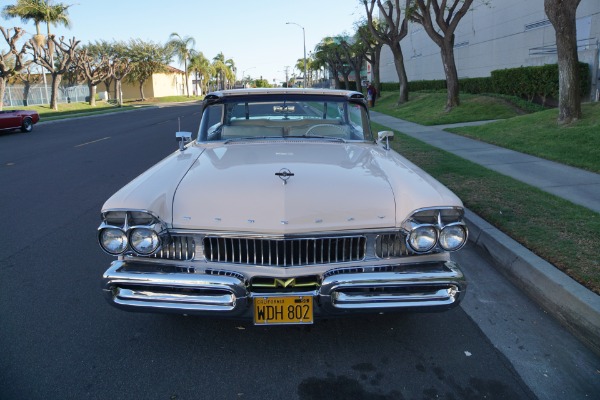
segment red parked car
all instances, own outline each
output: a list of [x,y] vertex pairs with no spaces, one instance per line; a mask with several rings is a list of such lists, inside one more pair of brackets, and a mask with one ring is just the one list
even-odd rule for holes
[[37,111],[31,110],[9,110],[7,111],[0,111],[0,130],[13,129],[19,129],[23,132],[31,132],[33,128],[33,125],[39,121],[39,115]]

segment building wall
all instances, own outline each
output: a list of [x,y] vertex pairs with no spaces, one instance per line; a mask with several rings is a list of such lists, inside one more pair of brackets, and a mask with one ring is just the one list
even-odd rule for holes
[[[139,99],[141,98],[140,94],[139,83],[135,82],[136,83],[131,83],[123,81],[121,90],[123,94],[123,99]],[[152,79],[148,79],[144,84],[143,88],[144,96],[148,98],[154,97],[152,87]]]
[[186,95],[185,86],[185,79],[184,74],[174,73],[167,73],[165,74],[154,74],[152,80],[154,97],[161,97],[179,95]]
[[[459,77],[489,77],[491,70],[556,63],[556,55],[547,51],[555,48],[555,32],[544,11],[544,0],[495,0],[486,5],[480,0],[475,0],[471,9],[459,23],[455,36],[455,56]],[[409,33],[401,42],[409,81],[420,80],[445,79],[439,49],[420,25],[412,23],[409,27]],[[579,57],[581,61],[591,63],[594,69],[591,75],[597,77],[598,63],[598,41],[600,41],[600,0],[582,0],[577,10],[577,24],[580,49]],[[390,49],[386,46],[382,51],[380,71],[382,82],[397,82],[398,78],[396,74]]]
[[[183,73],[174,73],[169,72],[165,73],[155,74],[145,82],[143,87],[145,98],[172,96],[185,95],[185,77]],[[140,97],[139,84],[123,82],[122,89],[124,99],[139,99]],[[192,85],[190,81],[190,96],[192,93]]]

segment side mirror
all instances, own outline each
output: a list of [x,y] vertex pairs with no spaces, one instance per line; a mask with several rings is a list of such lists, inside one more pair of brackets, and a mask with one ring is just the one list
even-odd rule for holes
[[378,132],[378,144],[382,144],[383,145],[385,139],[385,143],[384,147],[387,151],[388,150],[390,149],[389,142],[391,140],[393,140],[394,135],[393,131],[382,131]]
[[178,131],[180,132],[176,132],[176,139],[179,143],[179,150],[184,152],[185,148],[185,144],[189,143],[191,141],[192,133],[190,132],[182,131]]

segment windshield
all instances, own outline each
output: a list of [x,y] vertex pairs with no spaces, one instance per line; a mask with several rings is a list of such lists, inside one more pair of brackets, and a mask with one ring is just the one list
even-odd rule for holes
[[282,138],[306,138],[348,141],[372,141],[366,109],[363,104],[351,102],[340,96],[279,95],[277,96],[232,96],[205,107],[203,114],[198,137],[198,141],[222,141]]

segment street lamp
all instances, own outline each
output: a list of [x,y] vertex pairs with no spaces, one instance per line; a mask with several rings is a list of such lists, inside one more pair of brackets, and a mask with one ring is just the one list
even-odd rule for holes
[[294,22],[286,22],[287,25],[291,24],[299,26],[303,31],[303,37],[304,57],[304,79],[303,84],[304,88],[306,88],[307,76],[307,70],[306,49],[305,32],[305,28],[302,26]]
[[245,72],[250,70],[254,68],[257,68],[255,67],[251,67],[244,70],[243,69],[242,78],[242,82],[244,86],[244,88],[246,88],[245,83]]

